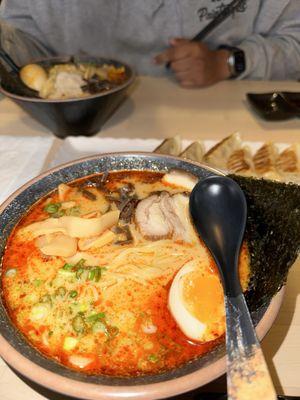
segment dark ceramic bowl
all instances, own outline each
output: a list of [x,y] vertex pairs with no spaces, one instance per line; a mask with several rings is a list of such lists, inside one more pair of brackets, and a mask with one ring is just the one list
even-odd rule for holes
[[59,138],[64,138],[68,136],[79,136],[77,135],[91,136],[95,134],[100,130],[102,126],[113,113],[125,97],[127,89],[133,82],[135,78],[135,73],[131,67],[119,61],[102,58],[82,56],[78,57],[60,57],[40,60],[35,62],[43,66],[48,67],[54,64],[61,64],[70,62],[74,60],[76,63],[83,62],[91,62],[100,65],[105,64],[111,64],[117,67],[124,66],[127,78],[125,82],[117,87],[107,91],[82,98],[60,100],[46,99],[25,96],[20,94],[17,89],[13,90],[6,80],[2,79],[0,86],[0,92],[10,98],[29,114],[52,132]]
[[300,92],[272,92],[270,93],[247,93],[247,100],[258,115],[265,120],[274,121],[288,120],[293,118],[300,117]]
[[[131,398],[142,399],[161,399],[189,391],[202,386],[226,372],[225,345],[221,344],[212,351],[205,355],[176,369],[156,375],[127,378],[103,376],[92,376],[71,370],[42,355],[32,347],[28,343],[11,322],[2,302],[0,300],[0,355],[18,372],[35,382],[57,392],[83,399],[90,400]],[[106,171],[125,170],[146,170],[166,172],[172,169],[182,169],[195,175],[200,179],[221,173],[213,169],[200,164],[174,157],[147,153],[115,153],[96,156],[69,163],[51,170],[30,181],[13,194],[0,208],[0,260],[4,251],[7,239],[14,227],[20,219],[35,202],[53,190],[62,182],[68,182],[92,174]],[[250,311],[257,328],[257,332],[260,339],[265,335],[271,326],[279,310],[283,296],[283,289],[275,297],[264,306]]]

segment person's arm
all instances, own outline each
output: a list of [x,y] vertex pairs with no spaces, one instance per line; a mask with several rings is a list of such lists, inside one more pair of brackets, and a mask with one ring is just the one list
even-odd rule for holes
[[[239,77],[242,78],[276,80],[294,79],[296,80],[300,78],[300,0],[293,0],[263,0],[261,8],[254,27],[254,34],[236,45],[245,52],[246,60],[246,71]],[[279,9],[283,11],[277,15]]]
[[27,8],[27,4],[26,0],[3,0],[0,7],[0,47],[4,49],[14,60],[18,65],[23,65],[35,59],[51,55],[50,50],[39,40],[36,38],[40,37],[38,29]]
[[[236,46],[245,52],[246,68],[238,79],[278,79],[300,79],[300,9],[299,0],[263,0],[260,10],[256,19],[253,23],[253,34],[247,38],[235,43],[219,43],[215,46],[224,44]],[[226,61],[226,53],[222,50],[209,50],[205,44],[193,42],[186,40],[179,39],[171,41],[171,47],[156,57],[155,61],[159,64],[169,63],[179,83],[185,87],[201,87],[208,86],[222,80],[227,79],[230,75]]]
[[169,64],[176,78],[182,87],[190,88],[195,87],[206,87],[226,79],[230,77],[230,72],[228,67],[227,60],[229,53],[225,50],[210,50],[204,43],[194,42],[184,39],[173,39],[170,43],[171,47],[155,57],[155,61],[158,65]]

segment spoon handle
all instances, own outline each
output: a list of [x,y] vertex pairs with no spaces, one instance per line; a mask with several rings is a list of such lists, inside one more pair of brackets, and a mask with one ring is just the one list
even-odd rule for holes
[[226,319],[227,363],[227,374],[228,400],[248,400],[253,399],[274,400],[277,398],[261,347],[255,333],[255,332],[243,293],[236,296],[225,295]]

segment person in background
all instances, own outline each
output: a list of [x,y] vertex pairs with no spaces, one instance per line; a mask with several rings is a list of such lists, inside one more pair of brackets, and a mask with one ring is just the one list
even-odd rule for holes
[[[234,12],[201,42],[193,42],[189,40],[208,24],[232,0],[106,0],[3,0],[0,7],[0,44],[20,65],[45,56],[86,54],[120,59],[134,66],[140,74],[161,75],[173,72],[180,85],[184,87],[204,87],[229,78],[246,79],[300,79],[300,0],[243,0]],[[169,71],[164,65],[170,64]]]

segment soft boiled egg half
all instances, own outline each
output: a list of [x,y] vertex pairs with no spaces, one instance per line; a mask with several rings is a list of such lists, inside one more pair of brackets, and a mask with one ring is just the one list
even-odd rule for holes
[[170,289],[168,302],[170,311],[181,330],[191,340],[202,342],[206,342],[214,340],[225,333],[225,317],[224,298],[223,291],[219,276],[209,267],[209,262],[205,260],[201,261],[200,260],[187,262],[177,273],[173,281]]

